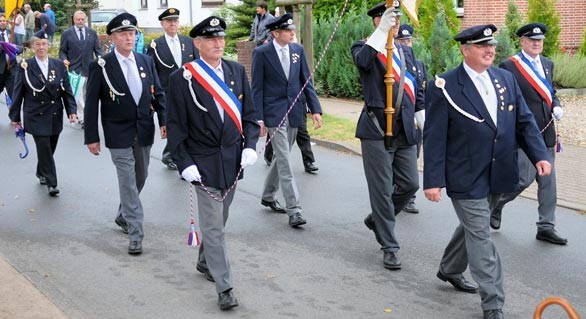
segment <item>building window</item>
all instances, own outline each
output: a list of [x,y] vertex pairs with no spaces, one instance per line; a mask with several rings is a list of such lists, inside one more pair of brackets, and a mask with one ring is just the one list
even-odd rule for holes
[[167,8],[168,6],[168,0],[160,0],[160,8]]
[[464,15],[464,0],[454,0],[454,3],[458,18],[459,17],[463,17]]
[[148,0],[140,0],[141,2],[141,9],[148,9]]

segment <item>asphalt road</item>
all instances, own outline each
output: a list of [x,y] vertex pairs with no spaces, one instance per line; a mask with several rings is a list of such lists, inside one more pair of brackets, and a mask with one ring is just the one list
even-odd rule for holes
[[[402,270],[393,272],[382,268],[382,255],[372,233],[365,228],[362,219],[370,211],[361,158],[320,147],[314,149],[320,170],[315,176],[304,172],[298,149],[294,149],[294,168],[301,195],[301,201],[308,224],[301,229],[289,228],[286,215],[274,214],[260,205],[260,195],[267,166],[260,160],[245,172],[245,179],[240,182],[228,222],[226,234],[236,293],[241,305],[231,312],[221,312],[216,305],[215,287],[195,271],[196,250],[186,245],[189,223],[189,194],[187,184],[180,180],[176,172],[167,170],[159,161],[163,144],[159,139],[153,148],[148,180],[141,196],[145,210],[144,254],[136,258],[126,253],[128,239],[113,223],[118,202],[116,174],[107,149],[98,157],[91,155],[83,144],[83,132],[66,126],[59,142],[56,158],[61,197],[51,199],[35,177],[36,154],[32,137],[26,136],[32,152],[26,160],[20,160],[17,155],[21,148],[2,108],[0,112],[0,177],[0,254],[71,318],[445,318],[456,319],[482,318],[479,295],[458,292],[435,277],[442,252],[458,222],[447,196],[439,203],[428,202],[419,191],[417,202],[422,214],[400,214],[396,230],[401,245]],[[562,247],[535,241],[536,202],[519,198],[507,207],[504,213],[502,230],[492,234],[503,260],[506,299],[505,314],[507,318],[531,318],[535,307],[544,298],[554,294],[570,300],[579,312],[586,315],[586,218],[570,210],[558,208],[558,230],[569,239],[569,245]],[[549,318],[566,318],[555,306],[546,311]]]

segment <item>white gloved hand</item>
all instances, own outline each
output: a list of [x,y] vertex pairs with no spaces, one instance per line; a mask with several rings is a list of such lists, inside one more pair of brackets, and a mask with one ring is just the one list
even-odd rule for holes
[[559,106],[557,106],[553,108],[553,113],[556,120],[561,120],[564,114],[564,110]]
[[423,132],[424,128],[425,118],[425,110],[421,110],[417,112],[414,115],[421,132]]
[[386,9],[382,16],[378,26],[368,39],[365,44],[370,46],[377,51],[383,53],[387,42],[389,30],[395,25],[396,21],[396,15],[393,7],[391,7]]
[[200,182],[201,180],[201,176],[198,169],[196,165],[191,165],[184,169],[181,173],[182,177],[188,182],[190,183],[196,181],[196,182]]
[[248,166],[252,166],[257,160],[258,156],[255,150],[251,148],[246,148],[242,150],[241,161],[241,165],[243,168]]

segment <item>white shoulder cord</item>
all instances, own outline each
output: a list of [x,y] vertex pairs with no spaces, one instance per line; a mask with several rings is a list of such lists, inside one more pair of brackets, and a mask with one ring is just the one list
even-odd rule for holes
[[156,44],[154,40],[152,40],[150,44],[150,46],[153,50],[159,62],[164,66],[170,69],[174,67],[174,64],[173,64],[170,66],[164,63],[159,56],[158,52],[156,48]]
[[27,62],[26,61],[22,61],[21,66],[24,70],[26,81],[29,86],[33,91],[33,95],[36,95],[36,93],[40,93],[41,92],[45,89],[45,85],[40,89],[35,88],[31,83],[29,77],[27,70],[28,66]]
[[442,90],[443,94],[452,107],[455,109],[464,116],[474,121],[479,123],[484,122],[484,119],[481,119],[465,111],[455,104],[455,103],[449,95],[445,88],[446,80],[436,75],[435,78],[435,86]]
[[[114,88],[110,81],[107,73],[105,69],[106,61],[101,57],[99,57],[98,60],[98,64],[102,69],[103,75],[112,93],[119,96],[125,96],[125,93],[121,93],[114,89]],[[113,101],[114,100],[114,96],[112,96]]]
[[190,71],[185,68],[185,66],[182,67],[184,68],[183,75],[184,79],[188,82],[188,86],[193,100],[197,107],[203,111],[206,112],[208,112],[208,110],[199,103],[196,97],[191,83],[192,75]]

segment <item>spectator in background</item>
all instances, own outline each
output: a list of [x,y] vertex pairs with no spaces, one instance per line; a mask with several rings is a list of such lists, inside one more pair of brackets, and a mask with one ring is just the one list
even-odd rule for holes
[[266,43],[270,40],[270,31],[266,28],[266,24],[267,24],[274,18],[268,11],[268,5],[266,1],[261,0],[256,3],[256,11],[257,13],[254,19],[250,34],[249,41],[253,41],[256,43],[256,47]]
[[[13,77],[9,66],[10,64],[9,58],[1,45],[0,48],[0,93],[6,88],[8,95],[12,95],[13,81]],[[9,42],[10,34],[10,30],[6,29],[7,25],[6,17],[4,13],[0,13],[0,41],[5,42]]]
[[30,4],[25,4],[23,8],[24,8],[25,14],[26,14],[24,20],[25,31],[26,35],[24,39],[25,42],[30,41],[33,35],[35,26],[35,15],[34,11],[31,10]]
[[56,26],[51,19],[46,13],[42,13],[38,11],[35,11],[35,17],[39,19],[40,21],[41,30],[46,34],[48,39],[52,43],[53,36],[56,30]]
[[69,71],[74,71],[83,78],[80,82],[80,86],[77,91],[81,91],[81,94],[76,94],[78,109],[78,122],[83,125],[83,116],[85,103],[86,89],[86,83],[88,72],[89,64],[96,58],[103,55],[100,45],[97,33],[92,29],[85,26],[86,18],[86,14],[82,11],[76,11],[73,16],[74,25],[62,32],[59,51],[59,59],[62,60]]
[[[53,24],[56,26],[56,19],[55,14],[51,8],[51,5],[48,3],[43,6],[45,12],[49,17]],[[49,37],[48,37],[51,44],[52,45],[54,41],[53,42],[54,36],[54,31],[51,35],[46,32]]]
[[25,29],[24,18],[17,7],[13,11],[12,16],[14,17],[12,21],[9,22],[14,33],[14,38],[13,43],[17,45],[22,45],[23,39],[25,35]]

